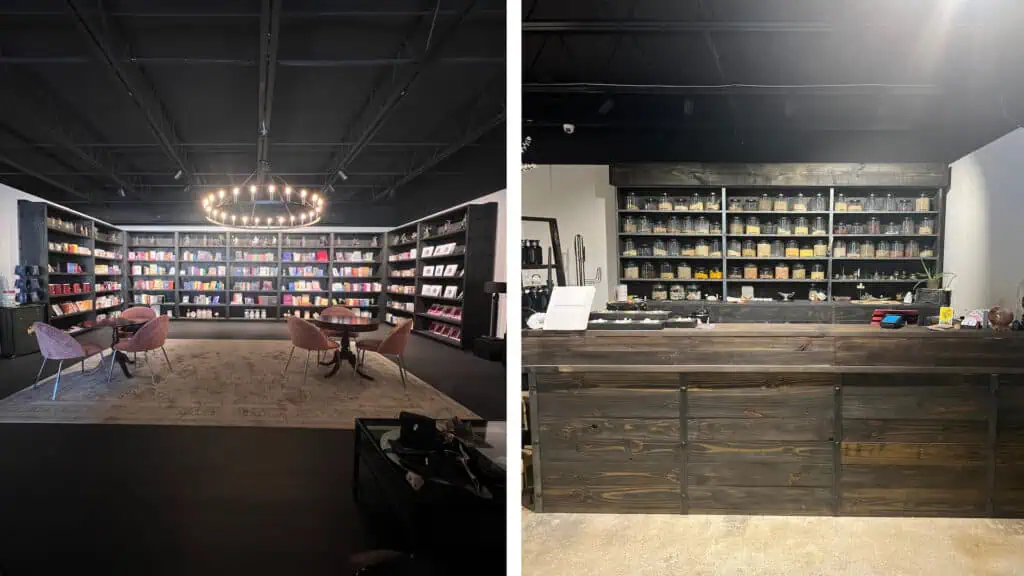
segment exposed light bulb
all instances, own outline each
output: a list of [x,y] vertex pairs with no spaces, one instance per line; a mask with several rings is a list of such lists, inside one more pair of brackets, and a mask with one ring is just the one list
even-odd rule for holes
[[314,193],[311,198],[314,203],[318,202],[319,198],[319,196],[318,195]]
[[238,196],[240,192],[240,188],[238,187],[234,187],[232,191],[232,194],[236,197]]
[[300,192],[300,197],[304,200],[307,196],[307,190],[305,189],[301,189]]
[[220,189],[218,192],[218,196],[221,200],[222,199],[225,197],[225,191],[224,189]]
[[243,223],[243,225],[248,225],[248,220],[249,220],[248,216],[243,215],[242,219]]
[[301,214],[300,215],[300,221],[303,222],[305,221],[306,215],[307,214],[303,213]]
[[290,198],[291,192],[292,194],[292,190],[291,186],[286,186],[285,188],[285,192],[286,196]]
[[317,201],[318,205],[322,206],[323,204],[323,198],[319,198]]
[[279,225],[283,225],[284,221],[284,217],[279,215],[278,220]]
[[208,213],[210,213],[212,211],[212,207],[210,205],[206,205],[205,207],[205,211]]
[[254,220],[255,225],[259,226],[260,221],[259,217],[255,217]]
[[208,206],[209,204],[209,198],[203,198],[202,203],[204,207]]
[[293,223],[294,223],[295,217],[293,213],[291,216],[290,214],[290,222]]
[[211,193],[207,198],[211,204],[215,201],[215,198],[213,194]]
[[231,217],[232,224],[234,225],[236,221],[236,215],[234,214],[232,214]]
[[251,194],[255,194],[257,191],[257,186],[255,185],[250,185],[250,186],[249,190]]
[[270,184],[268,187],[268,191],[272,194],[276,191],[276,187],[274,184]]

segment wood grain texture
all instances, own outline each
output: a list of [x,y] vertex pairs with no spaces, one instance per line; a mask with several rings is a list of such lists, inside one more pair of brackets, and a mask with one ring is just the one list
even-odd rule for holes
[[652,460],[644,462],[604,462],[597,465],[585,465],[569,462],[550,462],[546,464],[542,475],[543,485],[554,487],[578,486],[626,488],[633,487],[673,487],[678,491],[680,484],[680,470],[678,462]]
[[677,487],[620,488],[610,487],[551,487],[545,486],[543,490],[543,499],[545,511],[549,512],[578,513],[617,513],[678,514],[682,512],[682,500]]
[[994,515],[998,517],[1019,518],[1024,518],[1024,489],[1018,489],[1014,490],[996,490],[993,497]]
[[756,372],[742,373],[720,373],[695,372],[680,374],[680,382],[689,388],[753,388],[780,389],[804,386],[810,387],[821,386],[833,386],[839,383],[840,377],[834,374],[820,373],[787,373],[783,372],[771,373],[760,373]]
[[[1024,340],[1017,337],[986,336],[980,334],[974,338],[937,338],[928,340],[926,344],[916,336],[879,338],[865,337],[837,338],[835,342],[835,362],[841,366],[903,366],[908,365],[949,367],[954,368],[963,366],[1024,367]],[[912,358],[907,353],[908,349],[914,351]]]
[[748,441],[746,442],[689,442],[688,463],[716,463],[725,465],[731,463],[793,463],[829,465],[832,460],[832,442],[791,442],[785,443],[766,441]]
[[923,466],[932,466],[943,467],[953,465],[984,464],[986,460],[986,449],[984,444],[938,444],[916,443],[869,443],[844,441],[841,445],[842,465]]
[[687,439],[691,441],[715,441],[732,442],[758,440],[793,441],[825,441],[832,440],[834,426],[831,417],[823,418],[731,418],[689,419],[687,425]]
[[551,440],[542,445],[540,452],[542,468],[549,462],[574,462],[593,463],[605,461],[638,461],[659,460],[677,462],[681,459],[682,447],[680,443],[653,442],[638,440],[613,440],[569,441]]
[[612,440],[616,439],[647,440],[674,442],[680,441],[680,424],[678,418],[662,419],[636,419],[564,418],[542,417],[538,426],[541,442],[546,444],[548,439],[569,440]]
[[780,462],[782,463],[744,463],[740,464],[730,463],[689,463],[687,467],[687,481],[690,486],[738,486],[761,487],[815,487],[830,488],[833,483],[833,464],[805,464]]
[[848,419],[843,420],[843,440],[850,442],[913,443],[946,443],[985,444],[988,434],[987,423],[983,421],[965,420],[960,421],[938,420],[898,420]]
[[962,466],[881,465],[843,465],[840,476],[840,485],[843,490],[854,490],[880,488],[917,489],[967,489],[983,490],[985,482],[985,466],[980,464]]
[[536,377],[536,384],[538,391],[544,392],[593,388],[649,389],[666,388],[678,388],[680,384],[680,375],[669,373],[646,373],[642,374],[625,372],[558,372],[554,373],[538,373]]
[[962,489],[902,489],[872,488],[870,489],[843,490],[841,500],[840,513],[845,515],[860,516],[922,516],[929,517],[944,516],[975,517],[984,515],[986,498],[982,490]]
[[822,515],[830,514],[832,503],[832,491],[828,488],[801,488],[710,486],[692,486],[688,492],[688,505],[691,513],[718,513]]
[[700,388],[688,387],[687,392],[688,412],[687,416],[694,418],[796,418],[831,419],[833,410],[833,389],[821,386],[814,387],[794,386],[777,388]]
[[[843,393],[843,419],[897,419],[966,420],[985,421],[988,417],[990,398],[987,384],[956,386],[845,386]],[[898,380],[890,377],[882,380]],[[982,376],[977,379],[988,379]]]
[[610,167],[610,182],[615,187],[708,186],[712,187],[787,186],[853,187],[862,186],[910,186],[936,188],[948,186],[948,169],[943,164],[919,163],[742,163],[717,164],[711,163],[641,163],[637,164],[615,164]]
[[555,414],[563,416],[602,418],[678,418],[679,408],[678,390],[630,390],[604,389],[583,389],[585,390],[557,391],[537,394],[540,415]]

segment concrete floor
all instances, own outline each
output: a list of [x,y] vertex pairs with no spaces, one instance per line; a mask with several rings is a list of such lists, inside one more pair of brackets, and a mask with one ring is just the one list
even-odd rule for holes
[[541,514],[523,513],[523,576],[537,575],[638,576],[680,574],[690,576],[807,575],[893,576],[910,575],[947,576],[987,576],[1024,575],[1024,520],[727,516]]

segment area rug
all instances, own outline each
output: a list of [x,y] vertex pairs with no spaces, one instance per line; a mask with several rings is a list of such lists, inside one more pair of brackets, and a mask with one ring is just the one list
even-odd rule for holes
[[379,355],[367,353],[363,371],[376,380],[371,381],[352,374],[351,366],[346,363],[334,377],[325,378],[328,367],[315,365],[315,353],[309,364],[308,376],[303,384],[303,366],[307,353],[297,349],[286,374],[282,373],[291,347],[287,341],[245,340],[168,340],[166,347],[173,373],[160,352],[150,352],[146,363],[140,353],[137,365],[130,367],[135,377],[127,380],[116,365],[109,386],[106,382],[109,353],[102,369],[89,373],[97,366],[98,358],[86,362],[86,374],[80,373],[80,364],[63,370],[56,400],[51,400],[53,378],[0,400],[0,422],[91,423],[311,427],[353,429],[355,418],[396,418],[401,411],[415,412],[438,418],[476,418],[475,414],[407,371],[407,387],[403,386],[397,365]]

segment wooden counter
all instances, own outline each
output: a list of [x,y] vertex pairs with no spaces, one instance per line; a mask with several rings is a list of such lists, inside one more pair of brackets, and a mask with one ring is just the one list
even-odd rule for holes
[[523,332],[523,366],[529,377],[536,506],[542,512],[730,513],[889,516],[981,516],[1024,517],[1024,338],[1020,334],[971,331],[933,332],[920,328],[884,330],[867,326],[730,324],[710,330],[612,331],[579,333]]

